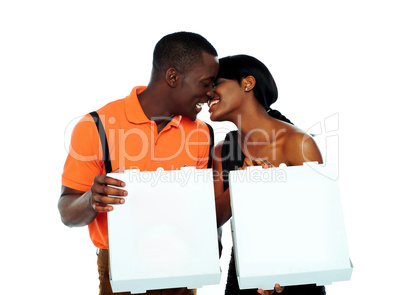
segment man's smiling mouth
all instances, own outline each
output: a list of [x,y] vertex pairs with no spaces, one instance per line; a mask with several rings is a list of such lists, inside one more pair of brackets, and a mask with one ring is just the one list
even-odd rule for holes
[[196,106],[196,111],[199,112],[201,111],[204,104],[205,103],[197,103]]

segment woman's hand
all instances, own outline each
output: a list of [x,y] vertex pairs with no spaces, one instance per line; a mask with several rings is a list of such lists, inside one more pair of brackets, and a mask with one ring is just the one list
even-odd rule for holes
[[270,168],[274,167],[271,163],[266,160],[264,161],[263,159],[259,158],[254,158],[252,159],[247,157],[245,159],[242,167],[237,170],[245,170],[247,167],[252,166],[261,166],[264,168]]
[[283,291],[285,287],[281,287],[279,284],[275,284],[274,290],[267,290],[259,289],[256,291],[260,294],[266,295],[270,295],[274,293],[274,292],[278,293],[282,293],[282,291]]

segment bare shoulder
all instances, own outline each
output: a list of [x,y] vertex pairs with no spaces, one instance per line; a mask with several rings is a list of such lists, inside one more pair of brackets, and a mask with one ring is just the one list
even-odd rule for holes
[[301,165],[305,162],[318,161],[316,162],[323,163],[321,153],[317,145],[312,136],[306,133],[297,127],[292,128],[288,128],[287,133],[286,139],[283,146],[285,152],[290,164],[293,165]]
[[224,141],[221,141],[215,145],[214,148],[214,161],[217,160],[221,161],[222,148],[223,146]]
[[221,195],[224,191],[223,179],[222,174],[222,151],[223,141],[220,141],[214,148],[213,161],[213,166],[214,174],[213,172],[214,185],[215,197],[217,197]]

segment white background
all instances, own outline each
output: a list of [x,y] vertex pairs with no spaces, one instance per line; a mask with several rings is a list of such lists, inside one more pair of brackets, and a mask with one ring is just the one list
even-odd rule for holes
[[[279,100],[274,106],[300,127],[308,131],[329,116],[336,123],[316,137],[323,152],[339,163],[339,175],[350,254],[355,267],[351,282],[339,282],[327,287],[327,294],[400,294],[397,290],[402,274],[401,233],[402,226],[400,172],[401,167],[399,122],[402,78],[401,9],[398,1],[196,1],[141,1],[2,1],[0,5],[0,26],[1,168],[2,208],[0,216],[1,236],[1,288],[3,294],[21,294],[36,290],[42,294],[97,294],[98,290],[95,247],[91,244],[86,228],[67,228],[61,223],[57,209],[63,165],[66,157],[66,137],[75,118],[101,107],[108,102],[125,97],[135,85],[146,85],[150,75],[153,47],[163,35],[180,30],[192,31],[202,34],[215,46],[220,56],[243,53],[255,56],[269,67],[279,87]],[[221,262],[223,273],[221,285],[201,288],[199,294],[223,294],[231,237],[225,235],[225,252]],[[217,122],[214,126],[218,140],[233,125]],[[204,110],[199,117],[208,121],[208,112]]]

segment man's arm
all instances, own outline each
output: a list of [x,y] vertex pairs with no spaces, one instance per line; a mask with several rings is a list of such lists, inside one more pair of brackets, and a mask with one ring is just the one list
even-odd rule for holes
[[97,175],[94,180],[90,190],[85,192],[62,186],[62,190],[58,205],[58,206],[62,221],[66,226],[73,227],[84,226],[90,224],[96,217],[99,212],[108,212],[113,210],[112,204],[122,204],[126,201],[122,197],[127,196],[127,191],[118,188],[110,187],[111,186],[122,187],[126,186],[124,182],[104,175]]

